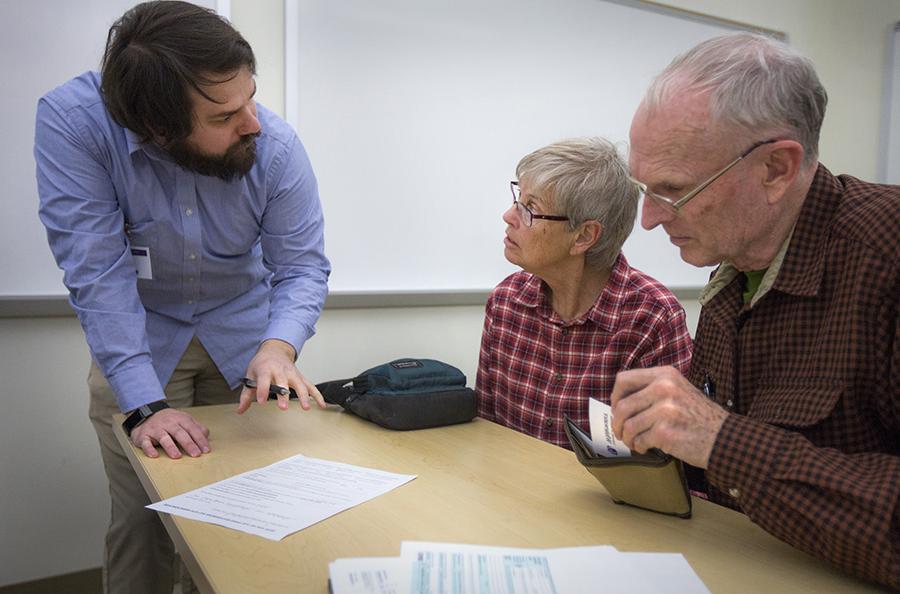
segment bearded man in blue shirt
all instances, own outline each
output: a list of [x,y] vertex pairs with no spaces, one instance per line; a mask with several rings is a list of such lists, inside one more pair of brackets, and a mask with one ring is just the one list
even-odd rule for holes
[[[104,588],[111,592],[172,592],[174,550],[155,512],[143,508],[149,501],[112,432],[112,414],[122,411],[133,443],[154,458],[160,447],[170,459],[210,452],[209,431],[179,407],[238,401],[237,413],[268,399],[270,384],[296,390],[303,410],[325,401],[294,364],[303,344],[312,335],[326,295],[330,265],[324,254],[323,219],[315,178],[303,146],[286,122],[255,102],[255,59],[251,47],[229,23],[212,12],[182,1],[140,3],[111,27],[100,73],[87,72],[45,95],[38,104],[35,147],[41,218],[92,354],[90,417],[97,433],[110,486],[112,510],[104,569]],[[256,388],[240,388],[242,375],[256,381]],[[280,395],[277,406],[287,409],[287,395]]]

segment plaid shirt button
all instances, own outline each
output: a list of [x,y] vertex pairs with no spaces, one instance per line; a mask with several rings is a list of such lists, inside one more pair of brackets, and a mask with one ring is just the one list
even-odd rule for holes
[[728,493],[732,498],[737,499],[739,498],[740,494],[740,493],[739,489],[733,487],[728,489]]
[[545,422],[546,427],[550,428],[551,427],[552,427],[554,423],[554,419],[550,418],[547,418]]
[[726,406],[729,408],[733,408],[733,401],[732,399],[728,399],[726,402]]

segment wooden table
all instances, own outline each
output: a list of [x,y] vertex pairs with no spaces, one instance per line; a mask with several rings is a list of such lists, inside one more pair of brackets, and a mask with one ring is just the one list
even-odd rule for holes
[[275,542],[215,525],[159,514],[201,591],[225,593],[327,592],[328,562],[340,557],[398,556],[403,539],[536,548],[611,544],[621,551],[681,552],[712,592],[810,592],[815,594],[878,591],[877,587],[844,574],[829,565],[776,540],[737,512],[694,498],[694,518],[685,520],[614,504],[599,483],[577,462],[573,453],[486,421],[412,432],[392,432],[343,412],[339,407],[303,412],[295,404],[285,413],[269,403],[237,416],[232,405],[190,408],[191,415],[211,429],[212,452],[195,459],[150,459],[131,445],[116,422],[116,433],[153,502],[298,454],[405,474],[418,474],[418,478],[397,489]]

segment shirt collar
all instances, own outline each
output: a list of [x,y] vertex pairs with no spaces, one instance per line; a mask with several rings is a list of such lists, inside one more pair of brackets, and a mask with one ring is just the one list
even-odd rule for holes
[[143,151],[149,156],[155,159],[169,162],[173,162],[172,158],[167,152],[151,141],[143,141],[140,135],[127,128],[124,128],[129,155],[133,155],[139,151]]
[[[794,227],[783,243],[775,257],[766,270],[759,287],[748,305],[752,308],[768,291],[772,289],[777,278],[793,236]],[[718,268],[710,281],[702,291],[699,297],[699,301],[702,307],[742,272],[726,261]]]
[[579,317],[568,322],[564,322],[552,308],[544,290],[544,282],[537,276],[530,274],[528,279],[513,298],[516,303],[535,310],[537,314],[558,325],[579,325],[589,321],[610,332],[616,329],[624,297],[627,294],[630,268],[624,255],[620,253],[615,261],[605,286],[598,298],[589,310]]
[[775,280],[773,287],[782,292],[799,296],[812,296],[818,293],[824,273],[825,265],[826,245],[830,238],[834,218],[838,210],[843,190],[842,183],[820,164],[814,177],[795,227],[792,240],[781,267],[781,272]]
[[[841,190],[840,182],[823,165],[819,164],[795,225],[766,271],[759,289],[750,302],[751,308],[769,291],[774,288],[785,293],[801,296],[811,296],[817,293],[824,270],[824,244],[827,240],[833,216],[837,209]],[[741,273],[728,261],[722,263],[698,298],[702,307]]]
[[132,154],[138,150],[144,148],[144,144],[141,139],[139,135],[127,128],[124,128],[129,154]]

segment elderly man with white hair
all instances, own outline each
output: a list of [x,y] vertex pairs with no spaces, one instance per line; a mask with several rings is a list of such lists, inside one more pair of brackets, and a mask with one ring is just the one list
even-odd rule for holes
[[677,58],[653,83],[632,121],[630,168],[645,193],[641,223],[648,229],[661,224],[688,263],[719,266],[700,298],[702,306],[689,378],[667,368],[634,369],[619,374],[612,398],[615,433],[636,451],[658,448],[688,462],[691,487],[711,500],[741,510],[764,529],[795,546],[861,576],[900,589],[900,269],[900,188],[834,175],[818,161],[818,139],[827,97],[810,61],[782,43],[749,33],[710,39]]

